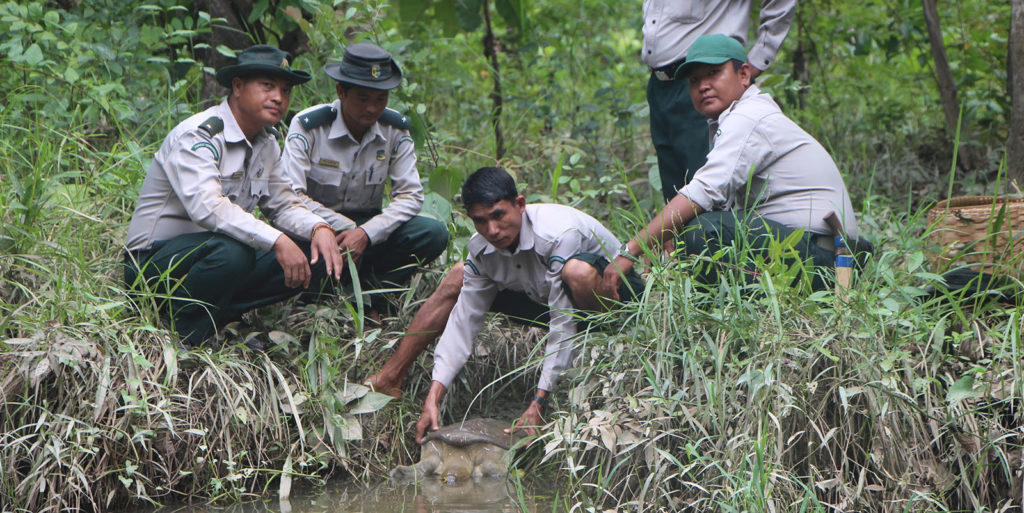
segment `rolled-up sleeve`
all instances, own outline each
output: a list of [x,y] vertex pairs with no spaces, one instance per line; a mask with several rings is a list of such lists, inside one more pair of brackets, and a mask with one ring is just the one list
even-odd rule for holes
[[184,133],[169,149],[168,155],[174,155],[163,163],[170,186],[179,199],[192,222],[204,229],[218,233],[222,233],[259,249],[270,250],[282,232],[262,221],[223,195],[220,172],[215,159],[211,158],[210,149],[214,147],[212,142],[194,131]]
[[389,173],[392,193],[389,205],[378,214],[361,225],[372,243],[376,244],[385,240],[401,225],[420,213],[424,200],[424,192],[416,166],[417,159],[414,142],[406,131],[395,141],[389,164]]
[[760,24],[758,29],[757,38],[748,55],[748,61],[757,68],[762,71],[768,68],[773,62],[790,29],[794,17],[797,4],[797,0],[763,0],[760,10]]
[[283,160],[283,173],[303,205],[327,222],[336,231],[341,231],[355,227],[355,223],[350,219],[318,202],[307,195],[307,174],[310,170],[312,165],[310,154],[312,146],[315,142],[314,136],[305,130],[298,116],[294,116],[286,139]]
[[432,380],[437,381],[448,388],[458,373],[463,367],[470,356],[475,338],[480,330],[497,293],[497,286],[490,278],[476,273],[471,265],[466,265],[463,284],[457,302],[435,349],[434,364]]

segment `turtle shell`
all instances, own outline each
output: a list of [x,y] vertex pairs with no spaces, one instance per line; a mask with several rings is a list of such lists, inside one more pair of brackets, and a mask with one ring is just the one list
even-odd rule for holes
[[433,440],[459,447],[480,443],[492,444],[506,450],[510,448],[513,436],[518,439],[520,434],[512,435],[503,432],[512,422],[486,418],[475,418],[448,425],[428,434],[422,439],[421,444]]

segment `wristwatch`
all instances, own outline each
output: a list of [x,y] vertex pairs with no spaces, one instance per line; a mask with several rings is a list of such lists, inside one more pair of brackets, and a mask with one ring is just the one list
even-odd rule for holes
[[615,256],[618,257],[623,257],[631,261],[636,262],[639,260],[631,254],[628,250],[628,242],[620,245],[617,252]]

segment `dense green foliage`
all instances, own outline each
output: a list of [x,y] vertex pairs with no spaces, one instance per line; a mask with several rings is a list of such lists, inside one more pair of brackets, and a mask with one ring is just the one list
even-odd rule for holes
[[[292,111],[329,99],[333,87],[319,69],[350,41],[368,39],[393,51],[409,78],[390,105],[413,116],[422,174],[429,185],[428,213],[450,221],[454,241],[442,260],[415,281],[383,328],[363,326],[358,293],[321,306],[285,305],[260,311],[247,332],[227,331],[213,349],[178,355],[153,310],[154,297],[129,297],[119,279],[124,234],[147,163],[169,129],[199,106],[200,53],[215,51],[204,39],[219,22],[183,0],[59,2],[0,2],[0,85],[6,92],[0,117],[0,511],[99,510],[139,501],[169,502],[191,497],[230,499],[288,490],[292,477],[344,474],[371,481],[418,451],[408,435],[429,382],[429,360],[412,372],[402,401],[389,403],[355,384],[379,366],[447,265],[459,261],[472,226],[450,201],[465,172],[495,163],[493,80],[500,77],[505,154],[499,163],[515,172],[530,200],[571,203],[605,221],[624,238],[660,206],[644,96],[647,73],[640,61],[640,3],[554,0],[460,1],[451,13],[444,2],[257,2],[252,18],[283,29],[298,24],[310,39],[296,66],[314,72],[315,80],[295,90]],[[967,1],[942,3],[945,37],[974,144],[987,156],[985,168],[952,173],[954,139],[944,132],[919,1],[804,1],[777,63],[760,80],[792,117],[830,148],[846,179],[864,230],[880,249],[841,308],[829,292],[811,294],[788,279],[798,271],[769,261],[757,283],[731,277],[711,291],[695,288],[683,263],[655,258],[643,299],[599,318],[580,339],[579,366],[555,401],[546,435],[517,461],[519,468],[561,477],[566,505],[617,506],[635,511],[697,507],[724,511],[931,510],[995,510],[1022,502],[1021,342],[1024,308],[1020,304],[927,297],[924,287],[934,282],[923,211],[946,194],[994,194],[1007,130],[1006,60],[1009,2]],[[497,319],[482,336],[488,355],[475,358],[449,392],[443,413],[517,414],[535,379],[541,331],[509,330]],[[492,7],[498,71],[481,43],[485,30],[465,14]],[[265,338],[273,348],[265,355],[241,344],[248,338]]]

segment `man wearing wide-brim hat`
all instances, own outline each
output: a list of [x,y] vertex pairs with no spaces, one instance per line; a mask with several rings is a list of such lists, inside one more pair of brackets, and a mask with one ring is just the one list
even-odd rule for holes
[[[348,254],[358,265],[363,290],[390,289],[407,284],[418,266],[434,261],[447,246],[448,233],[443,222],[419,215],[424,199],[423,189],[417,169],[414,142],[410,135],[408,118],[387,107],[390,91],[400,85],[403,73],[388,52],[373,44],[357,43],[347,46],[340,63],[325,65],[324,72],[335,81],[337,100],[305,109],[293,117],[286,140],[284,158],[286,173],[306,205],[330,223],[342,252]],[[369,315],[378,318],[386,303],[382,294],[372,294]],[[390,182],[390,204],[381,208],[388,178]]]
[[[175,297],[162,306],[162,315],[187,346],[196,346],[215,333],[218,327],[240,318],[244,311],[282,300],[307,288],[319,288],[328,275],[338,279],[344,263],[327,222],[300,203],[284,174],[279,162],[280,152],[273,127],[287,112],[292,86],[309,81],[310,74],[290,68],[291,55],[272,46],[258,45],[239,52],[237,64],[221,68],[216,75],[218,82],[231,89],[227,98],[218,105],[185,119],[167,135],[146,174],[128,231],[125,258],[125,280],[134,290]],[[257,205],[274,226],[252,215]]]

